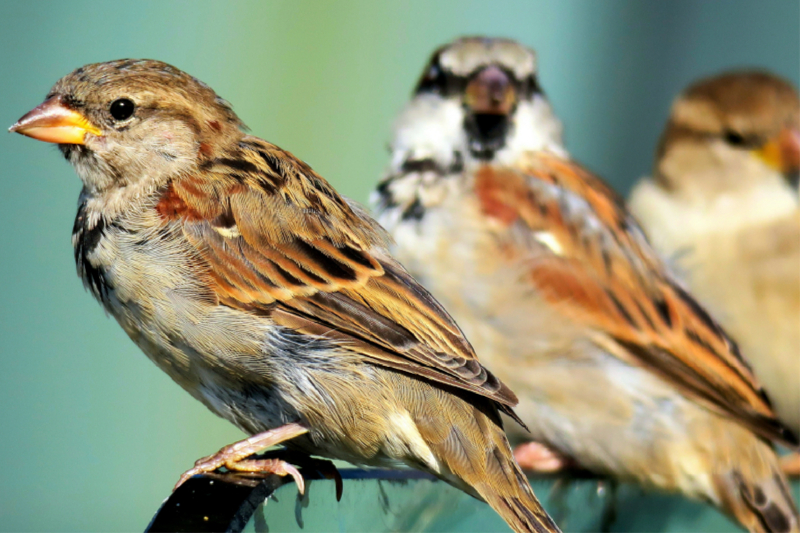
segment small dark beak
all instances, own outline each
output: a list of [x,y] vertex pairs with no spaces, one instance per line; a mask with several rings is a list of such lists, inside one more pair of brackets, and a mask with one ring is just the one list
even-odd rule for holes
[[465,94],[465,103],[473,114],[497,114],[508,115],[513,109],[517,100],[517,92],[507,74],[496,66],[492,65],[485,68],[481,71],[468,83]]
[[61,96],[53,96],[26,114],[10,127],[8,131],[19,133],[41,141],[62,144],[83,144],[87,133],[97,136],[101,136],[101,131],[90,123],[83,115],[66,106]]
[[468,82],[464,96],[464,105],[467,110],[464,125],[471,139],[470,151],[479,158],[490,159],[493,153],[503,147],[511,124],[511,115],[517,103],[517,91],[508,74],[497,66],[491,65],[484,68]]

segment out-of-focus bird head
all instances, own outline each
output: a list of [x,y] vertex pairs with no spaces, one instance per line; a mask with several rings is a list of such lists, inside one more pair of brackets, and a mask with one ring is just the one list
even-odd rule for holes
[[784,178],[796,187],[800,158],[800,103],[796,89],[784,80],[765,72],[751,71],[728,73],[700,81],[690,87],[677,98],[673,105],[670,119],[661,140],[657,154],[655,176],[658,184],[679,195],[698,198],[714,198],[721,194],[750,191],[768,181],[779,182]]
[[561,123],[555,116],[539,85],[536,70],[536,57],[533,51],[511,40],[479,37],[460,38],[437,50],[428,63],[410,101],[397,121],[392,146],[396,165],[408,160],[432,159],[445,169],[464,160],[512,162],[521,151],[549,148],[561,150]]
[[167,178],[193,171],[220,147],[241,137],[243,125],[225,101],[217,96],[210,87],[174,67],[159,61],[124,59],[81,67],[59,80],[48,94],[44,102],[21,118],[10,130],[43,141],[57,143],[65,156],[73,165],[89,192],[99,192],[129,185],[129,180],[146,180],[156,184]]

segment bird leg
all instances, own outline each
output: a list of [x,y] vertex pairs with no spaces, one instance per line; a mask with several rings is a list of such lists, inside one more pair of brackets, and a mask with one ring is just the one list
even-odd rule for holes
[[529,442],[517,446],[514,450],[514,457],[522,469],[533,472],[542,473],[553,473],[574,465],[571,459],[553,450],[538,442]]
[[795,477],[800,477],[800,452],[794,452],[781,458],[781,466],[783,471],[787,476],[797,478]]
[[246,458],[261,450],[281,443],[308,432],[307,428],[297,423],[290,423],[272,430],[257,434],[224,447],[215,454],[197,460],[195,466],[182,475],[173,490],[177,489],[186,481],[195,475],[203,473],[211,472],[223,466],[229,470],[234,471],[264,474],[291,475],[298,487],[299,493],[304,494],[304,481],[298,470],[290,464],[280,459],[256,459],[246,460]]

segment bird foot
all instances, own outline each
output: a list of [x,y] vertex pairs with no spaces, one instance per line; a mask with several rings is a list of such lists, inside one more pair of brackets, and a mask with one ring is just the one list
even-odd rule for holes
[[793,452],[791,454],[781,458],[781,466],[783,471],[787,476],[792,477],[800,477],[800,452]]
[[538,442],[529,442],[517,446],[514,450],[514,457],[522,469],[530,472],[545,473],[553,473],[567,468],[572,465],[572,461],[566,457]]
[[340,473],[332,461],[311,456],[304,453],[292,450],[283,450],[276,452],[268,452],[265,456],[274,453],[283,459],[307,471],[315,471],[320,475],[326,479],[333,480],[335,484],[336,496],[337,501],[340,501],[343,493],[343,480]]
[[245,459],[261,450],[281,443],[307,432],[307,428],[295,423],[291,423],[272,430],[261,433],[224,447],[215,454],[197,460],[195,466],[182,475],[173,490],[177,489],[186,481],[195,475],[212,472],[223,466],[231,471],[242,472],[260,475],[276,474],[282,476],[291,475],[298,487],[299,492],[303,494],[305,489],[304,481],[298,470],[290,464],[280,459]]

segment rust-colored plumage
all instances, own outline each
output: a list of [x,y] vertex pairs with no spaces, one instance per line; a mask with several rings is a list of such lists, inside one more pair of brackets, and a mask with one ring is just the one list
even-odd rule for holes
[[[515,410],[537,440],[548,448],[532,447],[541,463],[521,452],[516,456],[527,465],[552,470],[557,463],[575,463],[597,472],[711,501],[752,531],[798,531],[798,516],[771,442],[797,446],[797,437],[774,412],[767,395],[734,342],[668,269],[615,193],[598,178],[570,159],[560,140],[560,126],[536,82],[534,52],[504,39],[464,38],[436,51],[415,94],[396,124],[390,172],[374,195],[380,219],[396,240],[395,254],[455,317],[487,367],[514,390],[521,401]],[[476,107],[468,92],[488,95],[496,88],[514,87],[513,107],[498,108]],[[509,426],[509,435],[518,442],[529,438]]]
[[[493,218],[498,205],[503,205],[501,220],[510,226],[518,223],[525,232],[547,231],[559,249],[558,254],[532,254],[529,280],[539,293],[562,313],[610,337],[620,344],[627,361],[646,366],[725,413],[740,419],[766,438],[796,445],[795,439],[777,419],[761,386],[742,357],[736,345],[667,271],[645,239],[637,224],[625,211],[620,200],[597,178],[576,164],[548,154],[535,154],[518,169],[482,167],[476,172],[475,191],[486,216]],[[568,196],[574,197],[585,211],[564,209],[571,201]],[[560,193],[556,196],[538,193],[545,186],[555,186]],[[517,215],[509,221],[509,212]]]
[[73,237],[78,270],[88,288],[150,358],[199,401],[253,436],[200,461],[181,478],[224,466],[233,470],[270,472],[300,478],[295,468],[279,460],[247,460],[252,451],[279,443],[304,452],[374,466],[406,465],[428,471],[490,504],[516,532],[557,532],[514,460],[502,427],[500,411],[513,416],[514,394],[479,363],[472,348],[448,314],[386,251],[386,234],[362,209],[340,197],[325,180],[289,152],[241,131],[242,124],[225,101],[204,84],[166,64],[155,61],[124,60],[82,67],[57,83],[46,101],[11,128],[29,136],[54,141],[66,130],[70,143],[59,146],[85,183]]
[[241,139],[234,153],[201,163],[205,179],[190,175],[170,182],[156,207],[166,223],[180,223],[189,242],[194,245],[207,267],[209,288],[225,306],[265,314],[278,324],[300,332],[334,339],[377,364],[426,377],[431,380],[479,394],[498,402],[507,412],[517,401],[513,393],[480,365],[471,346],[438,303],[423,289],[383,250],[387,241],[382,229],[339,196],[322,178],[287,152],[252,136]]
[[647,230],[658,250],[675,259],[692,291],[712,309],[726,329],[734,336],[750,359],[757,376],[766,385],[778,413],[795,433],[800,432],[800,241],[800,210],[796,188],[800,162],[800,99],[795,88],[785,80],[763,71],[734,71],[697,81],[677,97],[657,150],[653,179],[642,179],[631,192],[631,208]]

